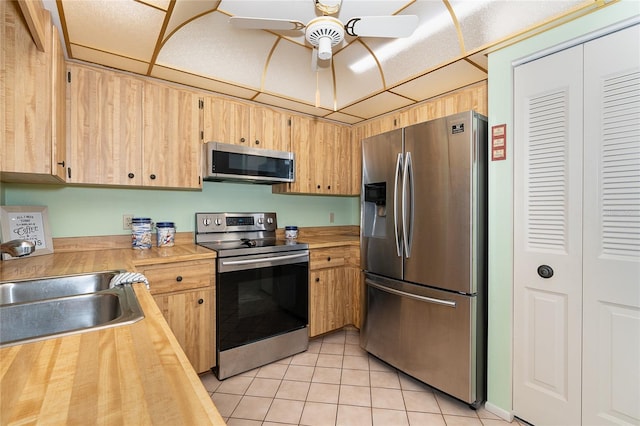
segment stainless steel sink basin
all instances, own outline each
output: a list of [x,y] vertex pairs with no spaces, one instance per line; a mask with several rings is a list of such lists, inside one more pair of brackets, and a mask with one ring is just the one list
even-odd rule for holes
[[10,282],[0,283],[0,305],[28,302],[59,297],[84,294],[108,289],[111,279],[117,274],[124,271],[117,270],[92,273],[59,276],[36,279],[14,281]]
[[3,297],[0,307],[0,347],[26,343],[66,335],[91,331],[133,323],[145,317],[133,289],[129,283],[109,289],[109,281],[117,272],[112,271],[105,273],[57,277],[0,284],[0,290],[7,284],[12,284],[2,289]]

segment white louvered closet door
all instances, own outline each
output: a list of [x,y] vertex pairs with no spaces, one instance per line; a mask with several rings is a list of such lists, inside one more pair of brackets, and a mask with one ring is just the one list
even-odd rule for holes
[[[640,26],[636,25],[520,66],[515,69],[514,233],[514,411],[516,415],[537,425],[573,425],[640,424]],[[536,270],[539,264],[553,268],[553,276],[543,278]]]
[[585,68],[585,114],[584,237],[583,410],[583,425],[621,424],[640,424],[640,25],[632,27],[584,44]]
[[517,67],[514,76],[514,285],[514,341],[513,402],[515,415],[537,425],[555,424],[576,425],[581,420],[582,274],[582,161],[583,131],[582,116],[583,94],[582,45]]

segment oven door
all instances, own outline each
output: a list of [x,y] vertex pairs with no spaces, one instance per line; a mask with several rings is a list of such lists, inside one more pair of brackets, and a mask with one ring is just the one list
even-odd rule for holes
[[308,250],[301,251],[223,258],[218,258],[217,286],[217,352],[223,351],[306,327],[308,323],[308,273],[309,255]]

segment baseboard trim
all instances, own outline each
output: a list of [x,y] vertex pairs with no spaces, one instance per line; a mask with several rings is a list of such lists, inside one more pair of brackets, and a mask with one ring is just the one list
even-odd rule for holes
[[486,410],[506,421],[510,422],[511,423],[514,419],[514,415],[512,411],[508,411],[501,408],[487,401],[484,406]]

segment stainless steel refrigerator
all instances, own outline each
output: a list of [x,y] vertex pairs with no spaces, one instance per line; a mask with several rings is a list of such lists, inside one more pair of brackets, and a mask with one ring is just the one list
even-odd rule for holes
[[476,407],[486,398],[486,289],[487,119],[475,112],[465,112],[389,132],[362,140],[363,170],[361,208],[361,259],[366,279],[365,319],[361,333],[361,346],[368,352],[425,383]]

